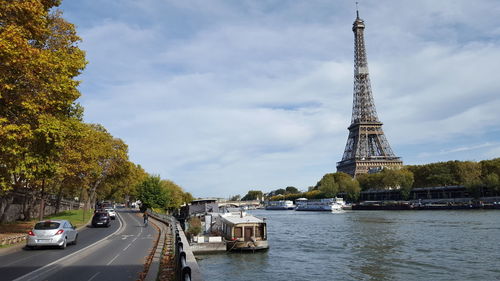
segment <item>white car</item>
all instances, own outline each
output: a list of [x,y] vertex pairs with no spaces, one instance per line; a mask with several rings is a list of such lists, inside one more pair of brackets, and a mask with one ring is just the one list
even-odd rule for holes
[[109,215],[112,220],[116,219],[116,213],[114,209],[112,208],[105,208],[105,211],[108,212]]
[[69,221],[65,220],[49,220],[45,221],[41,221],[35,224],[34,228],[28,232],[26,248],[30,249],[31,248],[41,246],[58,246],[62,249],[66,248],[67,244],[76,244],[78,235],[76,228]]

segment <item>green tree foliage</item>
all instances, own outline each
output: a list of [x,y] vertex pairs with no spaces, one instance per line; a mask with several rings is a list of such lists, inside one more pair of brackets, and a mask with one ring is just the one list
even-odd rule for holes
[[335,175],[332,173],[328,173],[330,174],[325,174],[321,180],[317,183],[316,188],[318,190],[322,192],[327,198],[334,197],[336,196],[339,191],[339,186],[337,182],[335,180]]
[[360,186],[359,182],[355,179],[354,179],[349,175],[345,173],[339,172],[338,172],[334,174],[335,181],[338,183],[339,188],[339,192],[345,193],[346,195],[346,199],[349,201],[356,201],[359,197],[361,189]]
[[500,190],[500,158],[496,158],[491,160],[486,160],[480,161],[481,171],[482,184],[486,187],[492,190],[499,192]]
[[196,217],[191,217],[188,221],[188,229],[187,231],[188,235],[193,236],[197,236],[202,230],[201,226],[201,222],[200,218]]
[[194,198],[190,192],[185,192],[183,195],[183,202],[185,203],[189,203],[193,201],[194,199]]
[[486,187],[492,190],[496,191],[500,191],[500,178],[498,174],[494,173],[488,173],[484,178],[483,182]]
[[240,200],[244,201],[253,200],[262,200],[260,199],[264,196],[263,195],[262,191],[255,190],[251,190]]
[[292,186],[289,186],[285,188],[285,193],[288,194],[296,194],[301,192],[297,189],[298,188]]
[[362,191],[373,189],[378,190],[383,189],[382,179],[382,175],[379,173],[375,173],[371,174],[358,174],[356,178],[360,185]]
[[242,198],[241,197],[240,195],[236,195],[229,198],[231,199],[228,200],[233,201],[238,201]]
[[142,202],[141,211],[143,211],[149,208],[164,208],[168,205],[169,197],[169,193],[163,184],[159,176],[149,176],[141,183],[140,183],[137,190],[138,194],[138,199]]
[[347,197],[346,199],[352,201],[356,201],[359,196],[361,190],[358,181],[354,179],[349,175],[341,172],[331,173],[324,175],[322,179],[317,183],[315,189],[321,191],[323,195],[327,198],[336,197],[338,193],[345,193]]
[[368,174],[364,174],[357,176],[357,180],[358,180],[362,190],[379,190],[396,189],[400,190],[401,194],[404,199],[408,199],[413,185],[414,179],[413,173],[406,169],[384,169],[378,173]]
[[481,165],[476,162],[468,161],[449,161],[447,162],[441,162],[422,165],[406,166],[406,168],[414,174],[415,181],[412,187],[429,187],[438,186],[461,185],[469,185],[477,181],[481,176]]
[[192,195],[183,191],[181,187],[169,180],[163,180],[158,176],[149,176],[137,186],[137,197],[142,203],[141,210],[145,210],[149,208],[161,208],[167,210],[173,210],[179,208],[182,204],[187,203],[193,200]]

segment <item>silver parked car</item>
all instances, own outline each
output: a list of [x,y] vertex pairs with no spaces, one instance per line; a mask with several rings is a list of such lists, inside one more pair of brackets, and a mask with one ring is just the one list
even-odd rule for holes
[[26,248],[31,248],[39,246],[58,246],[62,249],[66,248],[67,244],[76,244],[78,235],[76,228],[69,221],[65,220],[49,220],[45,221],[41,221],[35,224],[34,228],[28,232]]

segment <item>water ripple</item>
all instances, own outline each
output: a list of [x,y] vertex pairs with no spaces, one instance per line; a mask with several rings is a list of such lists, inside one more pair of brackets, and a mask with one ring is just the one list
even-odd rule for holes
[[209,255],[203,256],[199,263],[206,280],[327,280],[500,280],[500,245],[497,241],[500,236],[500,211],[407,211],[403,212],[387,211],[346,212],[339,214],[307,212],[257,210],[253,213],[258,216],[267,218],[268,225],[269,251],[252,254],[241,254],[237,253]]

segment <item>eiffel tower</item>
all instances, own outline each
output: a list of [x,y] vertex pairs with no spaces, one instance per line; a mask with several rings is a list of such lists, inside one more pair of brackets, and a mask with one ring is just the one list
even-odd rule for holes
[[337,171],[347,173],[355,177],[359,174],[379,171],[385,167],[394,168],[399,168],[403,165],[401,159],[394,154],[386,138],[382,129],[383,123],[379,121],[377,114],[371,89],[364,39],[364,33],[365,25],[363,20],[359,16],[358,10],[357,15],[352,28],[355,40],[354,69],[354,83],[353,106],[351,124],[348,128],[349,132],[347,142],[342,159],[337,165]]

